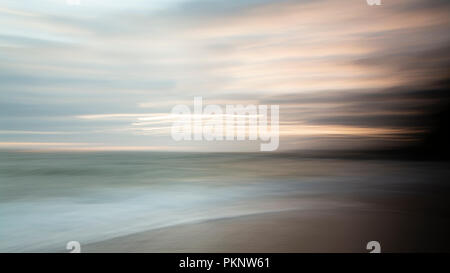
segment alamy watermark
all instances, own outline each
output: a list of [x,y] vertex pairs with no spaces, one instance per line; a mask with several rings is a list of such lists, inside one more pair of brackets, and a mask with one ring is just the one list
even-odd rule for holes
[[381,5],[381,0],[366,0],[367,4],[371,6],[376,5]]
[[81,244],[77,241],[68,241],[66,245],[66,249],[70,251],[70,253],[81,253]]
[[[188,105],[177,105],[172,108],[171,114],[174,119],[171,129],[172,138],[176,141],[184,140],[187,141],[200,141],[204,140],[209,141],[234,141],[251,140],[255,141],[259,139],[261,141],[260,148],[261,151],[273,151],[278,149],[279,143],[279,105],[242,105],[225,105],[225,108],[218,105],[207,105],[203,107],[203,97],[194,97],[194,107],[192,112]],[[269,109],[270,111],[270,123],[269,120]]]
[[367,243],[366,248],[368,250],[370,250],[370,253],[381,253],[381,244],[377,241],[371,241]]

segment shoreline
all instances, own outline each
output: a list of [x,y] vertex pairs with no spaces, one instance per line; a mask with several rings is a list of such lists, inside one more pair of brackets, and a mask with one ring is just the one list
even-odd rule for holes
[[[440,222],[429,225],[425,224],[429,219],[418,220],[416,216],[390,211],[368,211],[345,208],[337,210],[298,210],[263,213],[241,216],[216,219],[193,223],[182,224],[169,227],[145,231],[88,244],[82,246],[82,252],[183,252],[231,252],[244,253],[248,252],[259,253],[332,252],[358,252],[367,253],[366,244],[370,241],[379,241],[383,252],[431,252],[439,250],[450,251],[445,241],[445,235],[450,225],[447,219],[431,219]],[[433,232],[428,231],[431,225]]]

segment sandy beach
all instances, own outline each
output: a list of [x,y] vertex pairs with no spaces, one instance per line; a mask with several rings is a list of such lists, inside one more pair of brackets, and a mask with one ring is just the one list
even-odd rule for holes
[[429,220],[423,222],[416,216],[393,212],[379,212],[348,209],[339,210],[303,211],[299,210],[284,212],[268,213],[221,219],[181,225],[138,233],[83,246],[83,252],[261,252],[369,252],[366,248],[367,242],[374,240],[379,241],[383,252],[424,252],[441,250],[446,251],[445,241],[449,220],[432,219],[442,221],[430,229]]

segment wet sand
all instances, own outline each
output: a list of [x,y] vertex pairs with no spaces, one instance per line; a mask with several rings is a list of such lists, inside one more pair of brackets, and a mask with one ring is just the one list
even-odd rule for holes
[[380,242],[382,252],[411,252],[450,251],[446,241],[449,224],[448,219],[432,218],[428,216],[425,218],[403,213],[384,211],[359,210],[345,208],[337,210],[304,211],[300,210],[260,214],[215,220],[181,225],[142,232],[82,246],[83,252],[261,252],[369,252],[366,248],[367,242],[375,240]]

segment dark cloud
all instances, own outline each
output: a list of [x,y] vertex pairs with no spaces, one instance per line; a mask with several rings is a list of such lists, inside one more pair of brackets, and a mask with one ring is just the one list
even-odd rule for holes
[[417,50],[414,52],[408,52],[391,54],[387,53],[374,55],[359,59],[354,62],[355,64],[365,66],[381,66],[387,68],[393,69],[393,72],[403,72],[411,74],[411,76],[418,76],[434,78],[441,78],[450,77],[449,71],[450,65],[450,41],[449,39],[447,45],[441,47],[423,51]]
[[[409,129],[420,128],[428,128],[433,123],[432,118],[435,113],[447,107],[450,102],[449,81],[440,81],[429,87],[401,87],[382,90],[359,91],[327,91],[311,94],[295,94],[273,97],[260,101],[264,104],[278,104],[282,107],[286,106],[283,112],[285,120],[296,121],[313,125],[342,125],[366,127],[384,127]],[[296,105],[291,107],[288,105]]]

